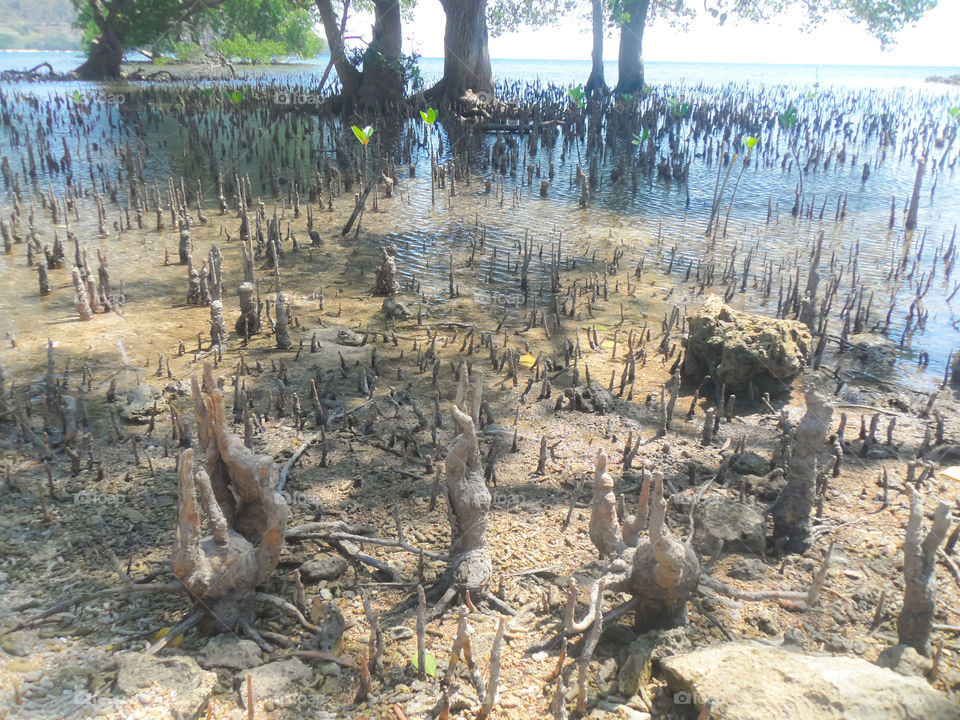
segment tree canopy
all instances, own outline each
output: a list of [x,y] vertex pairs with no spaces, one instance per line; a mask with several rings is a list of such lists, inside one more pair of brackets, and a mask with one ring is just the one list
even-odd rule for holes
[[78,12],[76,24],[83,32],[83,44],[88,53],[88,60],[77,71],[82,77],[93,78],[115,77],[119,75],[123,52],[131,48],[147,48],[155,52],[178,50],[184,53],[189,46],[195,47],[195,56],[202,56],[201,47],[241,59],[266,59],[271,56],[291,55],[314,56],[323,50],[323,43],[313,30],[313,18],[306,0],[72,0]]
[[756,22],[769,21],[796,7],[804,14],[804,29],[811,29],[833,16],[841,16],[854,23],[862,25],[885,46],[894,42],[896,34],[905,27],[917,21],[928,11],[937,6],[937,0],[604,0],[612,22],[621,29],[618,92],[630,94],[641,89],[643,81],[642,57],[642,39],[645,26],[648,22],[661,19],[669,23],[682,25],[700,13],[706,12],[721,24],[734,17]]

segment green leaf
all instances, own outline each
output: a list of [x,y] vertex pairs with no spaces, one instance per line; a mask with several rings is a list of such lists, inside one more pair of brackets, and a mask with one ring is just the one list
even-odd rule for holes
[[73,99],[75,103],[79,103],[83,102],[83,96],[79,91],[75,90],[72,95],[72,99]]
[[627,102],[632,102],[634,98],[634,95],[629,93],[625,93],[620,97]]
[[644,129],[641,134],[633,134],[633,139],[631,143],[637,146],[641,145],[647,139],[649,134],[647,129]]
[[422,119],[426,124],[431,125],[436,121],[437,115],[437,111],[432,107],[424,111],[420,111],[420,115]]
[[[432,677],[435,676],[437,667],[437,659],[432,653],[425,653],[424,658],[424,670],[425,674]],[[418,659],[417,652],[414,652],[411,657],[411,661],[414,668],[418,670]]]
[[585,106],[585,95],[583,85],[579,84],[580,85],[568,87],[568,96],[581,108]]
[[755,147],[758,141],[756,137],[748,136],[744,141],[748,149]]
[[372,126],[368,125],[362,129],[357,126],[352,126],[352,131],[360,142],[365,146],[367,145],[374,131]]
[[235,90],[229,93],[230,100],[235,103],[239,103],[243,97],[241,90]]
[[954,107],[949,108],[948,112],[953,119],[960,121],[960,107]]
[[799,118],[796,108],[791,105],[785,111],[780,114],[779,119],[781,126],[787,129],[792,129],[797,126]]

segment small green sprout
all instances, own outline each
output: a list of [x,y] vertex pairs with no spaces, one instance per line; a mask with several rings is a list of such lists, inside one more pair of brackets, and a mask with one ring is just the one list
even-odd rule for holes
[[757,144],[758,140],[757,137],[749,136],[745,138],[744,137],[743,141],[747,148],[750,149],[754,148]]
[[369,125],[362,129],[357,126],[352,126],[353,133],[357,138],[366,148],[374,131],[373,126]]
[[798,125],[799,117],[796,108],[791,104],[786,110],[779,115],[779,120],[782,127],[788,130],[794,129]]
[[675,98],[669,96],[666,100],[670,103],[671,109],[671,113],[676,117],[681,118],[686,117],[690,110],[688,103],[682,103]]
[[432,107],[424,111],[420,111],[420,115],[422,119],[425,123],[429,125],[433,125],[437,118],[437,111]]
[[633,134],[632,144],[636,146],[640,146],[647,139],[649,134],[647,129],[644,129],[641,134]]
[[568,94],[575,104],[581,108],[585,107],[586,103],[584,89],[582,84],[568,88]]
[[960,121],[960,107],[955,106],[950,108],[949,108],[948,112],[951,117],[955,120]]

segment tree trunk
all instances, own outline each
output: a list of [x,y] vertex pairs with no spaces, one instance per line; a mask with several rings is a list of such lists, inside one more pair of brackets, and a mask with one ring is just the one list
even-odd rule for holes
[[[316,0],[316,5],[324,30],[331,58],[340,80],[344,95],[353,98],[358,96],[361,79],[361,73],[349,61],[346,57],[341,26],[338,22],[332,6],[331,0]],[[345,16],[349,6],[344,8],[344,18]]]
[[444,55],[444,76],[430,94],[445,96],[449,98],[459,98],[468,88],[479,94],[486,94],[489,100],[493,98],[493,82],[488,47],[488,34],[485,14],[486,0],[440,0],[445,12]]
[[618,83],[616,89],[617,94],[636,93],[642,90],[644,78],[642,56],[642,39],[650,0],[632,0],[625,8],[630,18],[628,22],[621,26],[621,34],[618,61]]
[[585,87],[585,92],[589,95],[606,90],[607,88],[604,78],[603,57],[603,36],[604,32],[602,0],[592,0],[592,20],[593,42],[591,54],[592,64],[591,72]]
[[87,60],[76,69],[75,73],[82,80],[104,80],[119,79],[121,75],[121,65],[123,57],[123,47],[114,20],[116,16],[111,12],[106,18],[93,2],[94,21],[99,29],[99,35],[92,41]]
[[371,42],[364,54],[362,80],[361,101],[370,104],[394,103],[402,99],[404,82],[402,64],[402,37],[400,5],[394,0],[374,0],[375,20]]

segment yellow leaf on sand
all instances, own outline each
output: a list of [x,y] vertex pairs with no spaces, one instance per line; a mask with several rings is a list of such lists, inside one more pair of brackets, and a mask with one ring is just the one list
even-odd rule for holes
[[526,353],[520,357],[518,362],[521,365],[528,368],[532,367],[536,363],[536,358],[528,353]]
[[[168,643],[169,646],[174,647],[180,647],[184,639],[182,634],[179,634],[178,636]],[[166,636],[172,628],[170,627],[166,627],[159,630],[155,635],[155,640],[159,640]]]
[[958,482],[960,482],[960,466],[952,466],[946,468],[938,473],[940,476],[948,478]]
[[615,345],[613,341],[611,340],[604,340],[601,344],[602,347],[608,349],[612,349]]

